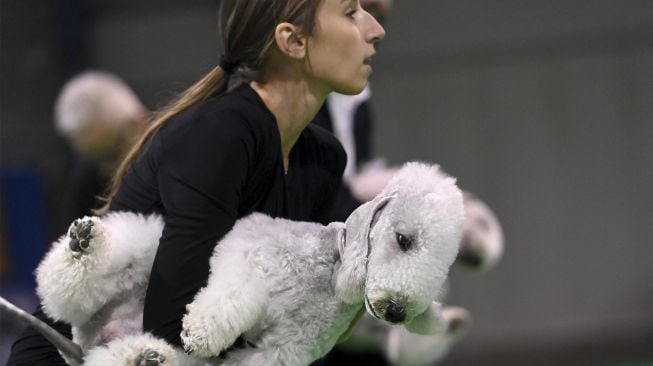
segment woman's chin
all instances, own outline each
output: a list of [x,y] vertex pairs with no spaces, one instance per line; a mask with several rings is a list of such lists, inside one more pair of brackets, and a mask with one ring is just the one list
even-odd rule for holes
[[351,83],[335,89],[333,91],[341,94],[348,95],[355,95],[359,94],[364,90],[368,83],[368,80],[369,79],[365,78],[359,82],[355,83]]

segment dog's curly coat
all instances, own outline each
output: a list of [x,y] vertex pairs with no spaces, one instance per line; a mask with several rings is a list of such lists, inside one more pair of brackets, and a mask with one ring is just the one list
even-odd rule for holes
[[[358,208],[344,223],[319,224],[276,219],[258,213],[241,219],[220,242],[210,260],[211,271],[207,286],[197,294],[184,316],[182,339],[189,356],[151,336],[141,334],[142,305],[149,274],[163,226],[161,217],[121,212],[109,214],[103,218],[89,217],[75,221],[65,236],[56,242],[37,270],[38,292],[47,315],[72,324],[74,339],[86,353],[85,365],[154,365],[165,361],[166,365],[218,364],[229,365],[306,365],[323,356],[334,346],[364,305],[375,318],[395,323],[403,323],[410,332],[433,333],[438,329],[438,305],[432,303],[443,284],[457,253],[464,219],[462,195],[453,178],[441,174],[438,166],[409,162],[394,177],[380,195]],[[241,335],[252,347],[228,352],[223,359],[211,358],[230,346]]]

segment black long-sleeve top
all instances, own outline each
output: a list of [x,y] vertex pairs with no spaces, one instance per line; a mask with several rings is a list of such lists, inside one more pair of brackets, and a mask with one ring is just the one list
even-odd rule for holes
[[[363,101],[356,108],[352,116],[351,125],[355,151],[355,165],[357,170],[365,163],[372,159],[372,145],[371,141],[372,129],[372,122],[371,109],[368,101]],[[342,184],[339,189],[333,208],[329,216],[332,221],[345,221],[354,210],[363,203],[354,197],[347,184]],[[327,100],[318,112],[312,122],[332,133],[334,129],[333,119],[327,106],[330,100]]]
[[110,211],[125,210],[146,213],[158,213],[164,215],[165,225],[153,266],[145,302],[143,329],[180,346],[181,321],[186,304],[190,303],[198,290],[206,284],[209,272],[209,258],[219,239],[231,229],[237,219],[255,211],[295,220],[326,222],[340,184],[347,157],[340,144],[329,132],[311,124],[304,130],[290,153],[288,172],[284,173],[280,136],[275,118],[254,90],[244,83],[233,91],[195,106],[173,119],[152,137],[124,177],[120,187],[110,206]]

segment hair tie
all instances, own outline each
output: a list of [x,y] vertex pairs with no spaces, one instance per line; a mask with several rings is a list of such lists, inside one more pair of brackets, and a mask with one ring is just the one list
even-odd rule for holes
[[219,64],[220,68],[224,70],[224,71],[227,75],[231,75],[235,70],[238,65],[238,63],[234,62],[229,59],[224,55],[222,55],[220,59],[220,63]]

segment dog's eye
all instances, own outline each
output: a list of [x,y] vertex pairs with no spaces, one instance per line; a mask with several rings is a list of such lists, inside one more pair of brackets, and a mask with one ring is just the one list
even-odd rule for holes
[[396,233],[396,240],[398,244],[402,251],[406,251],[411,248],[412,244],[412,238],[408,236],[404,235],[400,233]]

